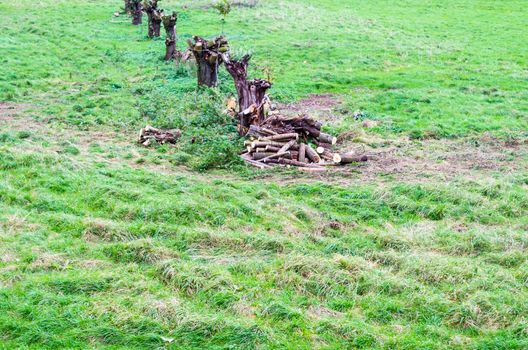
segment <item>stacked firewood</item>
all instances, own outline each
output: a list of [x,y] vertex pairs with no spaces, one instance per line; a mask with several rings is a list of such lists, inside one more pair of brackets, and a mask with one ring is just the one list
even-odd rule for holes
[[181,136],[181,131],[178,129],[163,129],[155,128],[151,126],[147,125],[146,127],[141,129],[139,133],[138,142],[144,146],[148,146],[154,143],[164,144],[168,143],[175,144]]
[[369,157],[348,153],[338,153],[333,150],[337,142],[337,137],[321,132],[321,123],[305,116],[290,118],[277,115],[270,117],[259,125],[251,125],[247,135],[250,139],[245,142],[246,149],[241,156],[247,163],[260,168],[268,168],[272,166],[294,166],[311,171],[325,171],[326,167],[357,162],[367,161]]

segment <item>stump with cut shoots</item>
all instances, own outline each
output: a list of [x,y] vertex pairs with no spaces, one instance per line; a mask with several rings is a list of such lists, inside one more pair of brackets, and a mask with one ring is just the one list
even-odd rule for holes
[[195,58],[198,69],[197,77],[199,86],[216,87],[218,84],[218,73],[219,67],[222,62],[222,54],[226,54],[228,52],[229,48],[227,40],[221,36],[213,40],[207,40],[196,35],[192,40],[188,40],[189,47]]

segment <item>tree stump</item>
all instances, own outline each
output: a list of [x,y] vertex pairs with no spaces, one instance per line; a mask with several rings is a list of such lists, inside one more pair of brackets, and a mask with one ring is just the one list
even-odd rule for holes
[[165,62],[176,58],[176,44],[177,40],[176,31],[177,13],[174,12],[170,15],[163,15],[162,19],[163,23],[166,33],[166,37],[165,41],[166,49]]
[[239,133],[243,136],[247,134],[251,125],[257,125],[265,121],[266,116],[264,110],[264,102],[266,102],[266,92],[271,86],[270,82],[261,79],[247,80],[247,71],[248,63],[251,58],[251,55],[246,55],[240,60],[230,60],[228,56],[224,54],[222,58],[225,64],[227,70],[234,80],[237,92],[239,105]]
[[132,11],[132,24],[135,25],[141,25],[142,23],[142,17],[143,13],[142,12],[142,5],[141,0],[129,0],[131,1]]
[[124,0],[124,11],[127,15],[132,16],[133,12],[133,7],[132,0]]
[[143,4],[144,11],[147,15],[148,19],[148,37],[151,38],[160,36],[161,25],[163,13],[163,10],[158,9],[158,0],[145,0]]
[[224,37],[219,37],[214,40],[207,40],[201,37],[195,36],[193,41],[188,39],[188,44],[195,58],[198,69],[198,85],[203,86],[214,87],[218,85],[218,68],[222,61],[221,54],[226,53],[229,49],[227,41]]

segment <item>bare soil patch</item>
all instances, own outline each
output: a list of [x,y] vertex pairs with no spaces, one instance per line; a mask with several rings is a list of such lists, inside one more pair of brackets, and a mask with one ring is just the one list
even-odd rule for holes
[[335,122],[341,118],[333,111],[342,103],[338,96],[331,94],[321,94],[317,95],[313,94],[306,98],[296,102],[287,104],[278,104],[278,109],[286,116],[297,116],[306,114],[322,122],[326,122],[330,123]]
[[[460,177],[474,180],[493,176],[499,173],[503,176],[528,171],[528,142],[507,142],[485,135],[479,138],[467,138],[452,140],[422,140],[418,141],[401,138],[386,140],[367,132],[365,126],[363,131],[351,138],[346,134],[341,143],[343,149],[354,150],[360,154],[365,153],[372,159],[367,162],[343,167],[330,168],[327,173],[319,174],[267,172],[258,177],[264,182],[292,183],[322,181],[345,185],[357,183],[382,183],[386,181],[426,182],[447,181]],[[99,130],[95,129],[81,130],[66,125],[50,124],[45,120],[37,120],[22,113],[30,107],[26,105],[0,103],[0,132],[29,131],[36,136],[37,141],[28,141],[12,146],[22,152],[62,152],[65,144],[70,143],[80,150],[80,155],[72,158],[82,162],[104,162],[110,165],[119,166],[123,165],[163,174],[199,174],[165,161],[158,164],[136,162],[142,157],[142,148],[136,145],[130,134],[123,131]],[[317,111],[328,116],[328,111],[340,103],[331,95],[315,95],[296,104],[287,105],[286,109],[297,116],[301,110],[312,115]],[[95,145],[102,145],[106,152],[95,153],[89,149]],[[41,140],[49,141],[50,145],[44,149]],[[109,157],[107,153],[115,153],[114,157]],[[226,177],[226,173],[218,176]]]

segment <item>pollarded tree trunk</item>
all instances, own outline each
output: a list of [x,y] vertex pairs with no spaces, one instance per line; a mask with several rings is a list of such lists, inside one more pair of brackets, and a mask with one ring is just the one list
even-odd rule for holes
[[135,25],[141,25],[142,23],[142,15],[143,15],[142,11],[142,7],[141,0],[131,0],[132,6],[132,24]]
[[265,121],[266,116],[264,110],[264,104],[266,101],[266,92],[271,86],[270,82],[261,79],[247,80],[247,71],[248,63],[251,57],[250,55],[245,55],[240,61],[234,60],[230,60],[228,56],[223,54],[222,58],[228,71],[234,80],[238,96],[239,108],[239,131],[240,135],[246,135],[251,125],[257,125]]
[[209,41],[195,35],[194,41],[188,40],[189,46],[195,57],[198,70],[198,85],[200,86],[204,85],[210,87],[214,87],[218,85],[218,69],[221,62],[222,62],[221,55],[227,52],[229,48],[226,38],[220,37]]
[[124,10],[125,14],[130,15],[132,14],[132,7],[131,0],[124,0]]
[[176,56],[176,43],[177,41],[176,30],[177,14],[178,13],[174,12],[170,15],[163,15],[162,19],[163,23],[166,33],[166,41],[165,39],[166,50],[165,61],[173,60]]
[[160,36],[160,32],[163,13],[161,12],[163,11],[158,9],[158,0],[145,0],[143,6],[148,18],[148,36],[151,38]]

